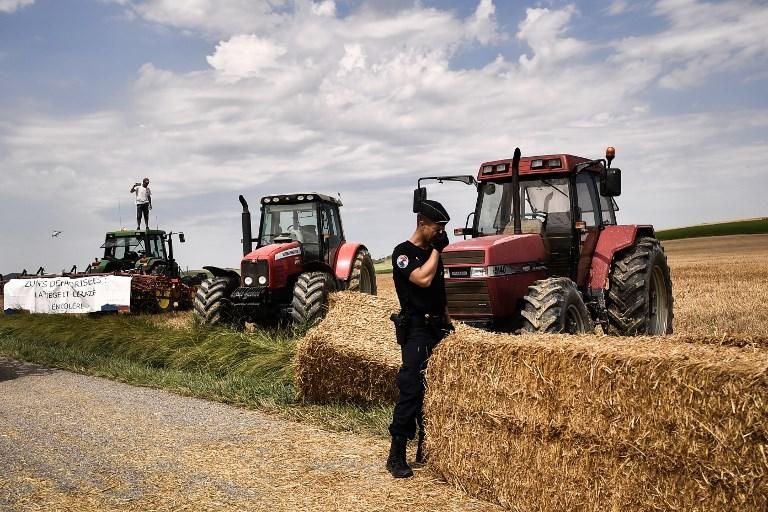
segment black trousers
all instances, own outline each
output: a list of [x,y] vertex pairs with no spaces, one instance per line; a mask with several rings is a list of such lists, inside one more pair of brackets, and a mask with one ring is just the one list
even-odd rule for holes
[[148,221],[149,213],[149,206],[148,202],[143,204],[137,204],[137,229],[139,229],[141,225],[141,219],[143,214],[146,227],[149,227]]
[[428,327],[410,327],[405,343],[401,345],[402,364],[397,375],[397,382],[399,390],[399,398],[394,408],[393,419],[388,431],[393,436],[402,436],[412,440],[415,436],[417,425],[423,429],[423,404],[425,392],[425,372],[428,360],[432,352],[442,338],[441,334],[437,331]]

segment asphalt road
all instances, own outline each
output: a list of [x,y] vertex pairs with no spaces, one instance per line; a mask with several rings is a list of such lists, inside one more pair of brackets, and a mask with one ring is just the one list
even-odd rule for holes
[[414,478],[405,481],[392,479],[383,467],[388,445],[387,440],[354,434],[328,432],[312,426],[275,418],[261,413],[86,376],[0,359],[0,510],[100,510],[494,510],[498,507],[471,499],[431,476],[427,468],[419,470]]

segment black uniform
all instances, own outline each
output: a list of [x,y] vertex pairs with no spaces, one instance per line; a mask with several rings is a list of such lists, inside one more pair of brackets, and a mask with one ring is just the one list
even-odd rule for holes
[[424,414],[422,409],[425,390],[424,371],[432,351],[444,336],[446,300],[445,285],[442,260],[439,261],[436,273],[429,287],[423,288],[409,281],[410,274],[426,262],[434,249],[430,247],[423,249],[406,240],[395,248],[392,257],[394,282],[402,312],[408,319],[407,337],[401,345],[402,365],[397,375],[397,382],[399,389],[399,398],[394,410],[392,422],[388,430],[392,436],[401,436],[413,440],[418,422],[420,426]]

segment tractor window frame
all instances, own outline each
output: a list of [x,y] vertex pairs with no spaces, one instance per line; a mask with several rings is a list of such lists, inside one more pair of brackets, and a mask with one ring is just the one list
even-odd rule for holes
[[[588,227],[595,227],[603,224],[602,210],[600,202],[598,198],[599,196],[595,179],[597,175],[589,172],[582,172],[576,175],[574,182],[576,189],[575,194],[578,211],[578,219],[584,221]],[[586,207],[591,207],[591,209],[586,209]]]

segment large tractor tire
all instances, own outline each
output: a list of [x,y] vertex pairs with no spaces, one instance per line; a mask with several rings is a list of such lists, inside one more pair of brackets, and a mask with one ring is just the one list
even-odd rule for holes
[[347,288],[349,290],[373,295],[377,295],[377,286],[375,269],[368,250],[362,249],[357,252],[350,275]]
[[305,272],[300,275],[294,287],[291,311],[291,316],[294,323],[298,325],[309,325],[313,324],[323,317],[327,311],[328,299],[328,295],[335,290],[335,280],[329,273],[323,272]]
[[204,280],[201,284],[196,293],[194,301],[194,316],[199,323],[206,325],[210,325],[233,324],[235,319],[233,308],[229,299],[230,294],[237,286],[233,279],[222,277],[215,277]]
[[523,322],[522,328],[524,332],[577,334],[594,332],[594,324],[581,295],[574,282],[567,278],[556,277],[537,281],[530,286],[527,294],[523,299],[524,304],[521,314]]
[[637,240],[634,245],[618,253],[614,258],[609,276],[610,282],[606,303],[608,314],[608,334],[625,336],[632,335],[664,335],[673,333],[673,300],[670,273],[665,254],[659,241],[651,237],[642,237]]

